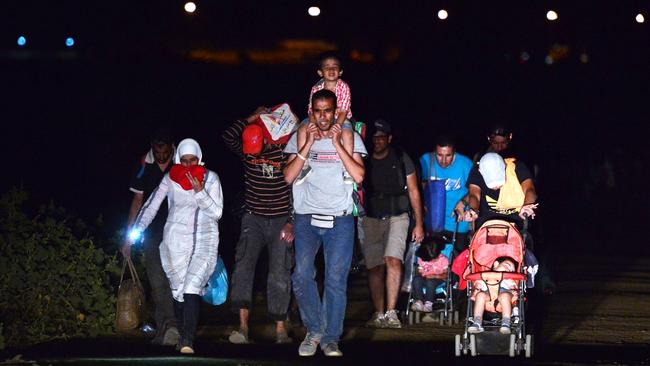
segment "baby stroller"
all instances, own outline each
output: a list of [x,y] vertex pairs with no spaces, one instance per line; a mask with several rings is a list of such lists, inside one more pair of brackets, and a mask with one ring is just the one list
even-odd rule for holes
[[[405,312],[410,325],[420,323],[423,319],[423,315],[428,314],[433,319],[438,321],[439,325],[446,325],[451,326],[459,323],[459,312],[454,308],[453,293],[453,287],[451,275],[451,264],[453,261],[453,249],[455,242],[455,232],[454,236],[451,240],[451,244],[447,244],[441,253],[449,258],[449,266],[444,276],[444,282],[436,287],[436,299],[433,305],[433,310],[430,314],[411,310],[413,302],[414,304],[413,287],[412,282],[417,270],[418,266],[416,253],[420,245],[414,242],[410,243],[405,262],[405,275],[402,290],[409,293],[408,299]],[[449,238],[440,237],[444,242],[450,242]]]
[[[470,243],[468,264],[462,276],[467,282],[467,294],[468,298],[467,315],[464,328],[464,333],[455,335],[455,355],[459,356],[468,352],[473,356],[481,354],[490,354],[495,355],[508,354],[511,358],[525,350],[525,357],[531,357],[533,348],[532,335],[526,334],[524,301],[526,288],[526,271],[524,265],[524,238],[513,223],[501,220],[488,220],[475,233]],[[500,305],[496,301],[499,291],[500,283],[505,280],[514,280],[517,284],[519,295],[513,307],[511,319],[511,334],[501,334],[498,330],[501,324],[501,316],[497,312]],[[474,302],[470,298],[474,281],[483,280],[488,288],[490,299],[487,304],[483,324],[485,331],[477,334],[469,334],[468,328],[471,323],[474,309]],[[492,270],[492,264],[499,257],[509,257],[517,262],[516,272],[500,272]]]

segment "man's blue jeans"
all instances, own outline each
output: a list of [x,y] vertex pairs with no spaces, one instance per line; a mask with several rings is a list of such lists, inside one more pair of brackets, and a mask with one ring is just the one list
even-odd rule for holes
[[[311,215],[297,214],[294,221],[295,249],[295,268],[292,276],[293,288],[300,310],[302,320],[308,331],[315,335],[321,335],[321,345],[333,342],[338,342],[343,330],[343,323],[347,302],[347,282],[353,250],[354,226],[354,219],[352,215],[335,217],[334,226],[328,229],[311,226]],[[321,302],[315,279],[316,272],[315,259],[321,244],[323,244],[325,264],[324,289],[324,295]]]

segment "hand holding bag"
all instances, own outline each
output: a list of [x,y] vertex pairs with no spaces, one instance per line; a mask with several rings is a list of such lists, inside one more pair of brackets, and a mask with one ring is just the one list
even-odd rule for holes
[[[118,291],[116,318],[116,327],[118,331],[126,331],[134,329],[138,327],[142,320],[145,298],[144,291],[138,275],[136,271],[133,263],[130,257],[126,257],[124,261],[120,283]],[[124,275],[128,264],[131,279],[124,280]]]

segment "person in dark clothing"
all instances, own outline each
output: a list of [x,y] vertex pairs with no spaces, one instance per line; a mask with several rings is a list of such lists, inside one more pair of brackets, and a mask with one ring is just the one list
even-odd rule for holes
[[235,265],[231,283],[231,309],[239,314],[241,328],[232,332],[229,338],[230,343],[241,344],[249,342],[249,317],[252,306],[253,283],[257,261],[262,250],[266,247],[268,251],[269,269],[267,280],[267,302],[269,315],[276,323],[276,343],[291,343],[285,325],[291,294],[291,271],[293,260],[292,244],[293,240],[293,224],[290,186],[285,183],[283,171],[287,156],[283,151],[285,145],[268,143],[263,136],[262,127],[253,123],[261,113],[267,111],[267,107],[260,107],[245,119],[237,121],[224,132],[222,137],[228,148],[238,156],[244,165],[245,192],[244,197],[245,212],[242,218],[240,238],[236,248]]
[[[372,156],[368,158],[365,185],[368,195],[366,211],[368,216],[359,219],[358,231],[362,250],[368,273],[369,288],[375,310],[370,320],[365,324],[369,327],[379,327],[400,328],[401,324],[396,309],[402,266],[407,240],[421,242],[424,237],[422,206],[415,167],[411,159],[404,152],[390,146],[392,138],[390,125],[383,119],[374,122],[374,131],[372,138],[374,148]],[[415,226],[412,232],[411,238],[407,238],[410,221],[409,213],[412,209],[415,222]]]
[[[179,338],[176,319],[174,315],[173,300],[168,280],[163,270],[160,257],[159,246],[162,241],[163,230],[167,216],[167,203],[164,202],[144,238],[143,244],[145,267],[151,290],[151,297],[154,307],[154,317],[156,325],[156,334],[152,341],[153,344],[171,346],[175,346]],[[132,226],[141,207],[172,166],[171,159],[174,153],[174,148],[169,131],[161,130],[156,132],[151,140],[149,152],[142,158],[130,183],[130,190],[133,194],[128,219],[128,227]],[[131,253],[131,245],[124,243],[121,250],[123,255],[127,258]]]

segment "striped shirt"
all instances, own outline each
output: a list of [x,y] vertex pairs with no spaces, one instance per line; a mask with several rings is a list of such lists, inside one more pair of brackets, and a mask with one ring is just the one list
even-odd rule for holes
[[284,145],[274,144],[266,146],[258,156],[243,153],[242,142],[242,131],[248,124],[244,121],[237,121],[223,133],[222,138],[229,149],[239,156],[244,165],[245,188],[244,197],[245,209],[253,214],[266,217],[276,217],[290,215],[292,211],[291,198],[291,188],[284,180],[283,168],[285,167],[287,155],[283,153]]
[[[335,94],[337,98],[337,108],[341,110],[347,110],[347,119],[352,119],[351,104],[351,93],[349,85],[340,78],[337,82],[335,89]],[[314,93],[325,88],[325,80],[321,79],[313,86],[311,90],[309,99],[308,112],[311,113],[312,109],[312,97]]]

